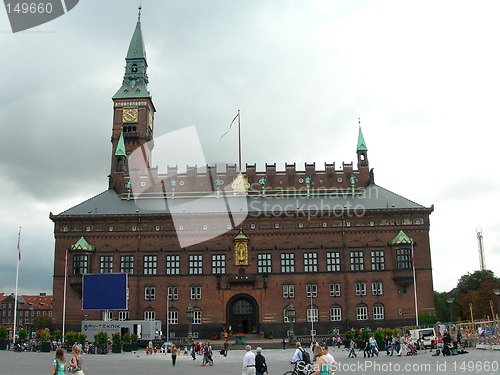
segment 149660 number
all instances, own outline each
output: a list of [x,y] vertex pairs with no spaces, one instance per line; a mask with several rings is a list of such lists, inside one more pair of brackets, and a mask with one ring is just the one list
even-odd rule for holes
[[27,13],[34,14],[41,14],[45,13],[49,14],[53,11],[52,3],[48,2],[46,3],[18,3],[14,5],[10,3],[6,3],[7,13],[29,14]]

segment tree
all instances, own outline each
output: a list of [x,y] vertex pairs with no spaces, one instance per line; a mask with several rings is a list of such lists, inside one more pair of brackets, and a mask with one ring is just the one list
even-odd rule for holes
[[464,275],[460,278],[456,287],[452,291],[455,298],[472,290],[478,290],[481,286],[486,280],[490,280],[496,283],[497,287],[500,286],[500,282],[498,278],[496,278],[493,272],[489,270],[483,271],[476,271],[471,274]]
[[483,282],[477,290],[471,290],[466,293],[461,295],[458,302],[458,307],[460,315],[464,320],[472,320],[470,309],[471,303],[472,305],[473,319],[485,319],[489,317],[492,318],[492,313],[490,303],[492,300],[494,309],[494,313],[497,314],[497,296],[493,293],[493,289],[498,288],[498,283],[490,279]]
[[48,316],[44,315],[39,315],[34,318],[32,322],[33,328],[35,330],[48,328],[50,331],[52,324],[52,318]]

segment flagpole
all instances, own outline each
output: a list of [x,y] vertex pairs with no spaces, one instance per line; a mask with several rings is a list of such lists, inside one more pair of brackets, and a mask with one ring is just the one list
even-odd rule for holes
[[238,110],[238,147],[239,165],[239,171],[241,174],[242,170],[242,166],[241,147],[241,135],[240,116],[240,110]]
[[413,238],[411,241],[411,252],[412,260],[413,276],[414,292],[415,310],[415,314],[416,324],[417,328],[419,326],[418,309],[417,295],[416,276],[415,268],[414,255],[414,249]]
[[20,251],[20,243],[21,227],[19,227],[18,240],[17,247],[18,253],[16,269],[16,276],[15,297],[14,311],[13,332],[13,342],[15,345],[16,339],[17,317],[18,297],[18,287],[19,265],[21,256]]
[[63,300],[63,308],[62,325],[62,329],[63,343],[64,341],[65,333],[66,303],[66,295],[67,285],[68,265],[67,259],[68,257],[68,249],[66,249],[65,252],[65,270],[64,279]]

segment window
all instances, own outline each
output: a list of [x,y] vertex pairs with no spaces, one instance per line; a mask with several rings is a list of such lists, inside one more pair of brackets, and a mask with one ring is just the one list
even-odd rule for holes
[[384,318],[384,306],[380,304],[377,304],[373,306],[373,319],[376,320],[383,320]]
[[166,258],[166,274],[169,275],[178,275],[180,272],[180,256],[178,255],[167,255]]
[[338,252],[328,252],[326,255],[327,268],[327,272],[339,272],[341,269],[340,257],[340,253]]
[[294,298],[294,284],[284,284],[283,287],[283,298],[288,299]]
[[290,273],[295,272],[294,263],[294,254],[292,253],[283,253],[280,255],[281,261],[281,272],[284,273]]
[[190,255],[189,258],[189,274],[202,274],[202,255]]
[[134,256],[128,255],[126,256],[121,256],[120,261],[120,272],[129,274],[133,274],[134,268]]
[[179,300],[178,299],[178,287],[176,286],[168,286],[167,289],[167,297],[169,301]]
[[269,253],[261,253],[257,255],[257,261],[258,273],[271,273],[272,271],[272,261],[271,254]]
[[[288,313],[289,315],[288,306],[286,306],[283,311],[284,321],[283,319],[284,323],[290,323],[290,319]],[[295,319],[294,320],[295,322]]]
[[142,258],[144,259],[143,270],[143,274],[146,275],[156,275],[157,273],[157,256],[154,256],[146,255]]
[[384,251],[380,250],[375,250],[377,251],[371,251],[371,256],[372,270],[385,270],[385,260]]
[[342,320],[341,315],[341,307],[337,305],[335,305],[330,308],[330,321],[340,321]]
[[201,296],[202,288],[199,286],[192,286],[190,289],[190,299],[193,300],[201,300]]
[[366,296],[366,283],[364,282],[356,282],[355,285],[356,292],[356,296]]
[[318,270],[317,263],[318,265],[317,258],[317,253],[315,252],[306,252],[303,254],[304,260],[304,272],[317,272]]
[[238,300],[233,306],[233,314],[244,315],[249,315],[253,313],[253,309],[251,303],[245,300]]
[[316,284],[310,283],[312,284],[306,284],[306,297],[309,298],[316,298],[317,296],[317,284]]
[[311,306],[309,305],[306,312],[307,318],[307,322],[318,322],[318,309],[315,305]]
[[171,324],[178,324],[178,319],[179,319],[178,315],[178,311],[179,310],[171,308],[173,309],[169,309],[168,316],[168,323]]
[[212,257],[212,274],[225,274],[226,272],[226,267],[225,269],[226,263],[226,258],[225,254],[213,254]]
[[195,308],[193,312],[193,320],[192,324],[202,324],[202,313],[201,309],[197,308]]
[[378,281],[374,281],[376,282],[372,282],[372,295],[379,296],[383,295],[383,291],[382,282]]
[[152,309],[146,309],[144,313],[144,320],[154,320],[156,319],[156,315],[154,310]]
[[411,269],[412,267],[411,254],[411,249],[409,248],[403,248],[401,249],[397,249],[396,252],[396,258],[397,268],[400,269]]
[[113,256],[100,256],[100,263],[99,272],[102,273],[112,273],[113,271]]
[[121,321],[129,320],[129,311],[119,311],[118,319]]
[[350,270],[353,271],[363,271],[364,269],[364,259],[363,252],[361,251],[351,251],[350,254]]
[[88,272],[88,255],[86,254],[82,254],[80,255],[73,255],[73,274],[77,275],[80,274],[84,274]]
[[330,283],[329,285],[330,297],[340,297],[341,295],[341,288],[340,283]]
[[102,311],[102,320],[105,321],[112,321],[113,319],[113,311],[105,310],[107,311]]
[[366,320],[368,319],[368,315],[367,306],[365,305],[358,305],[356,308],[356,314],[357,320]]
[[154,301],[155,299],[155,287],[153,286],[146,286],[145,289],[145,295],[144,299],[147,301]]

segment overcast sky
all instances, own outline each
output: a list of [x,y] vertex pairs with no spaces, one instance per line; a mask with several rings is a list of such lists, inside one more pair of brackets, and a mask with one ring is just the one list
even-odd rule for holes
[[[252,0],[143,0],[142,29],[146,45],[151,92],[156,108],[155,137],[191,125],[197,126],[207,162],[237,162],[236,135],[231,133],[219,141],[237,110],[241,109],[243,163],[256,163],[259,170],[274,162],[283,171],[285,162],[297,162],[297,169],[303,170],[304,162],[315,162],[318,170],[326,163],[355,161],[359,116],[377,184],[427,207],[436,205],[431,217],[431,245],[435,291],[447,291],[455,287],[459,276],[479,269],[476,229],[479,224],[483,229],[486,265],[500,277],[499,155],[500,51],[498,46],[500,1],[484,1]],[[0,9],[0,40],[2,80],[0,91],[1,146],[0,151],[0,292],[11,293],[15,287],[17,230],[22,226],[19,293],[52,292],[54,237],[49,212],[58,213],[107,189],[111,155],[112,99],[123,79],[125,57],[137,18],[137,0],[84,0],[64,16],[36,28],[12,34],[5,11]]]

